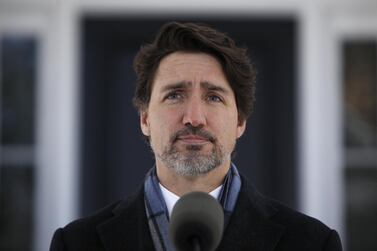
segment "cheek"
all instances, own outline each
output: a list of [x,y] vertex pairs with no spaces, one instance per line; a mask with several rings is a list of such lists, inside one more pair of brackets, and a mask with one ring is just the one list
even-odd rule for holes
[[215,130],[218,135],[220,135],[224,134],[225,137],[235,137],[237,136],[237,132],[238,118],[237,111],[233,112],[228,110],[229,111],[219,112],[209,112],[208,115],[207,120],[211,125],[211,127]]
[[170,139],[170,135],[174,133],[176,129],[174,126],[175,123],[174,116],[170,116],[167,112],[163,113],[158,113],[158,115],[150,118],[150,123],[151,137],[153,141],[157,144],[168,141]]
[[151,123],[151,127],[152,127],[158,132],[166,128],[167,127],[169,127],[175,122],[176,118],[177,117],[173,116],[167,112],[159,112],[161,113],[156,113],[150,121]]

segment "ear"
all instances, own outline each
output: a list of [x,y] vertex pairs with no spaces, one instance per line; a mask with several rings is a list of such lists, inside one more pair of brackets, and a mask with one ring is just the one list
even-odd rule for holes
[[237,126],[237,138],[240,138],[243,134],[246,128],[246,120],[242,120],[244,121],[239,121],[238,125]]
[[142,132],[145,136],[150,136],[150,128],[148,114],[147,110],[144,110],[140,112],[140,124]]

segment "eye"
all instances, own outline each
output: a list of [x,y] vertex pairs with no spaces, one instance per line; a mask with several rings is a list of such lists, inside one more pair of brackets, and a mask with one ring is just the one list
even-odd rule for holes
[[182,93],[175,91],[173,92],[171,92],[166,95],[164,99],[167,100],[173,100],[171,101],[182,99],[183,97]]
[[211,94],[213,95],[210,95],[207,97],[208,101],[213,102],[222,102],[221,96],[220,98],[218,95]]

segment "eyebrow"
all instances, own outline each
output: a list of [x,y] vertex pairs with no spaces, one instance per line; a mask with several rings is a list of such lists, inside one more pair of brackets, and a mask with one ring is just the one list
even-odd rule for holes
[[[192,82],[182,81],[179,82],[171,84],[169,84],[163,87],[161,91],[164,92],[180,89],[184,89],[188,88],[192,86]],[[230,93],[228,92],[230,91],[222,87],[207,81],[205,81],[200,83],[201,87],[207,90],[212,91],[216,91],[226,94]]]
[[220,93],[228,94],[229,92],[230,91],[222,87],[217,85],[210,82],[201,82],[201,87],[208,90],[213,91],[222,92]]
[[170,84],[169,84],[163,87],[161,91],[161,92],[165,92],[173,90],[182,89],[183,89],[187,88],[192,85],[191,82],[181,81],[176,83]]

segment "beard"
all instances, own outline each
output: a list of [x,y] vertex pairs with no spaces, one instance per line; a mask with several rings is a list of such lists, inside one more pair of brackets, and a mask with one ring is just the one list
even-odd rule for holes
[[[162,154],[156,154],[156,157],[167,167],[175,171],[179,176],[194,177],[206,174],[223,164],[225,160],[230,159],[230,153],[227,153],[222,145],[218,143],[217,139],[209,133],[200,128],[196,128],[191,126],[188,126],[183,129],[175,133],[170,139],[170,144],[164,148]],[[186,145],[184,150],[179,150],[176,144],[175,144],[180,136],[189,135],[197,135],[206,139],[212,144],[211,152],[203,153],[202,150],[204,146],[200,145]]]

